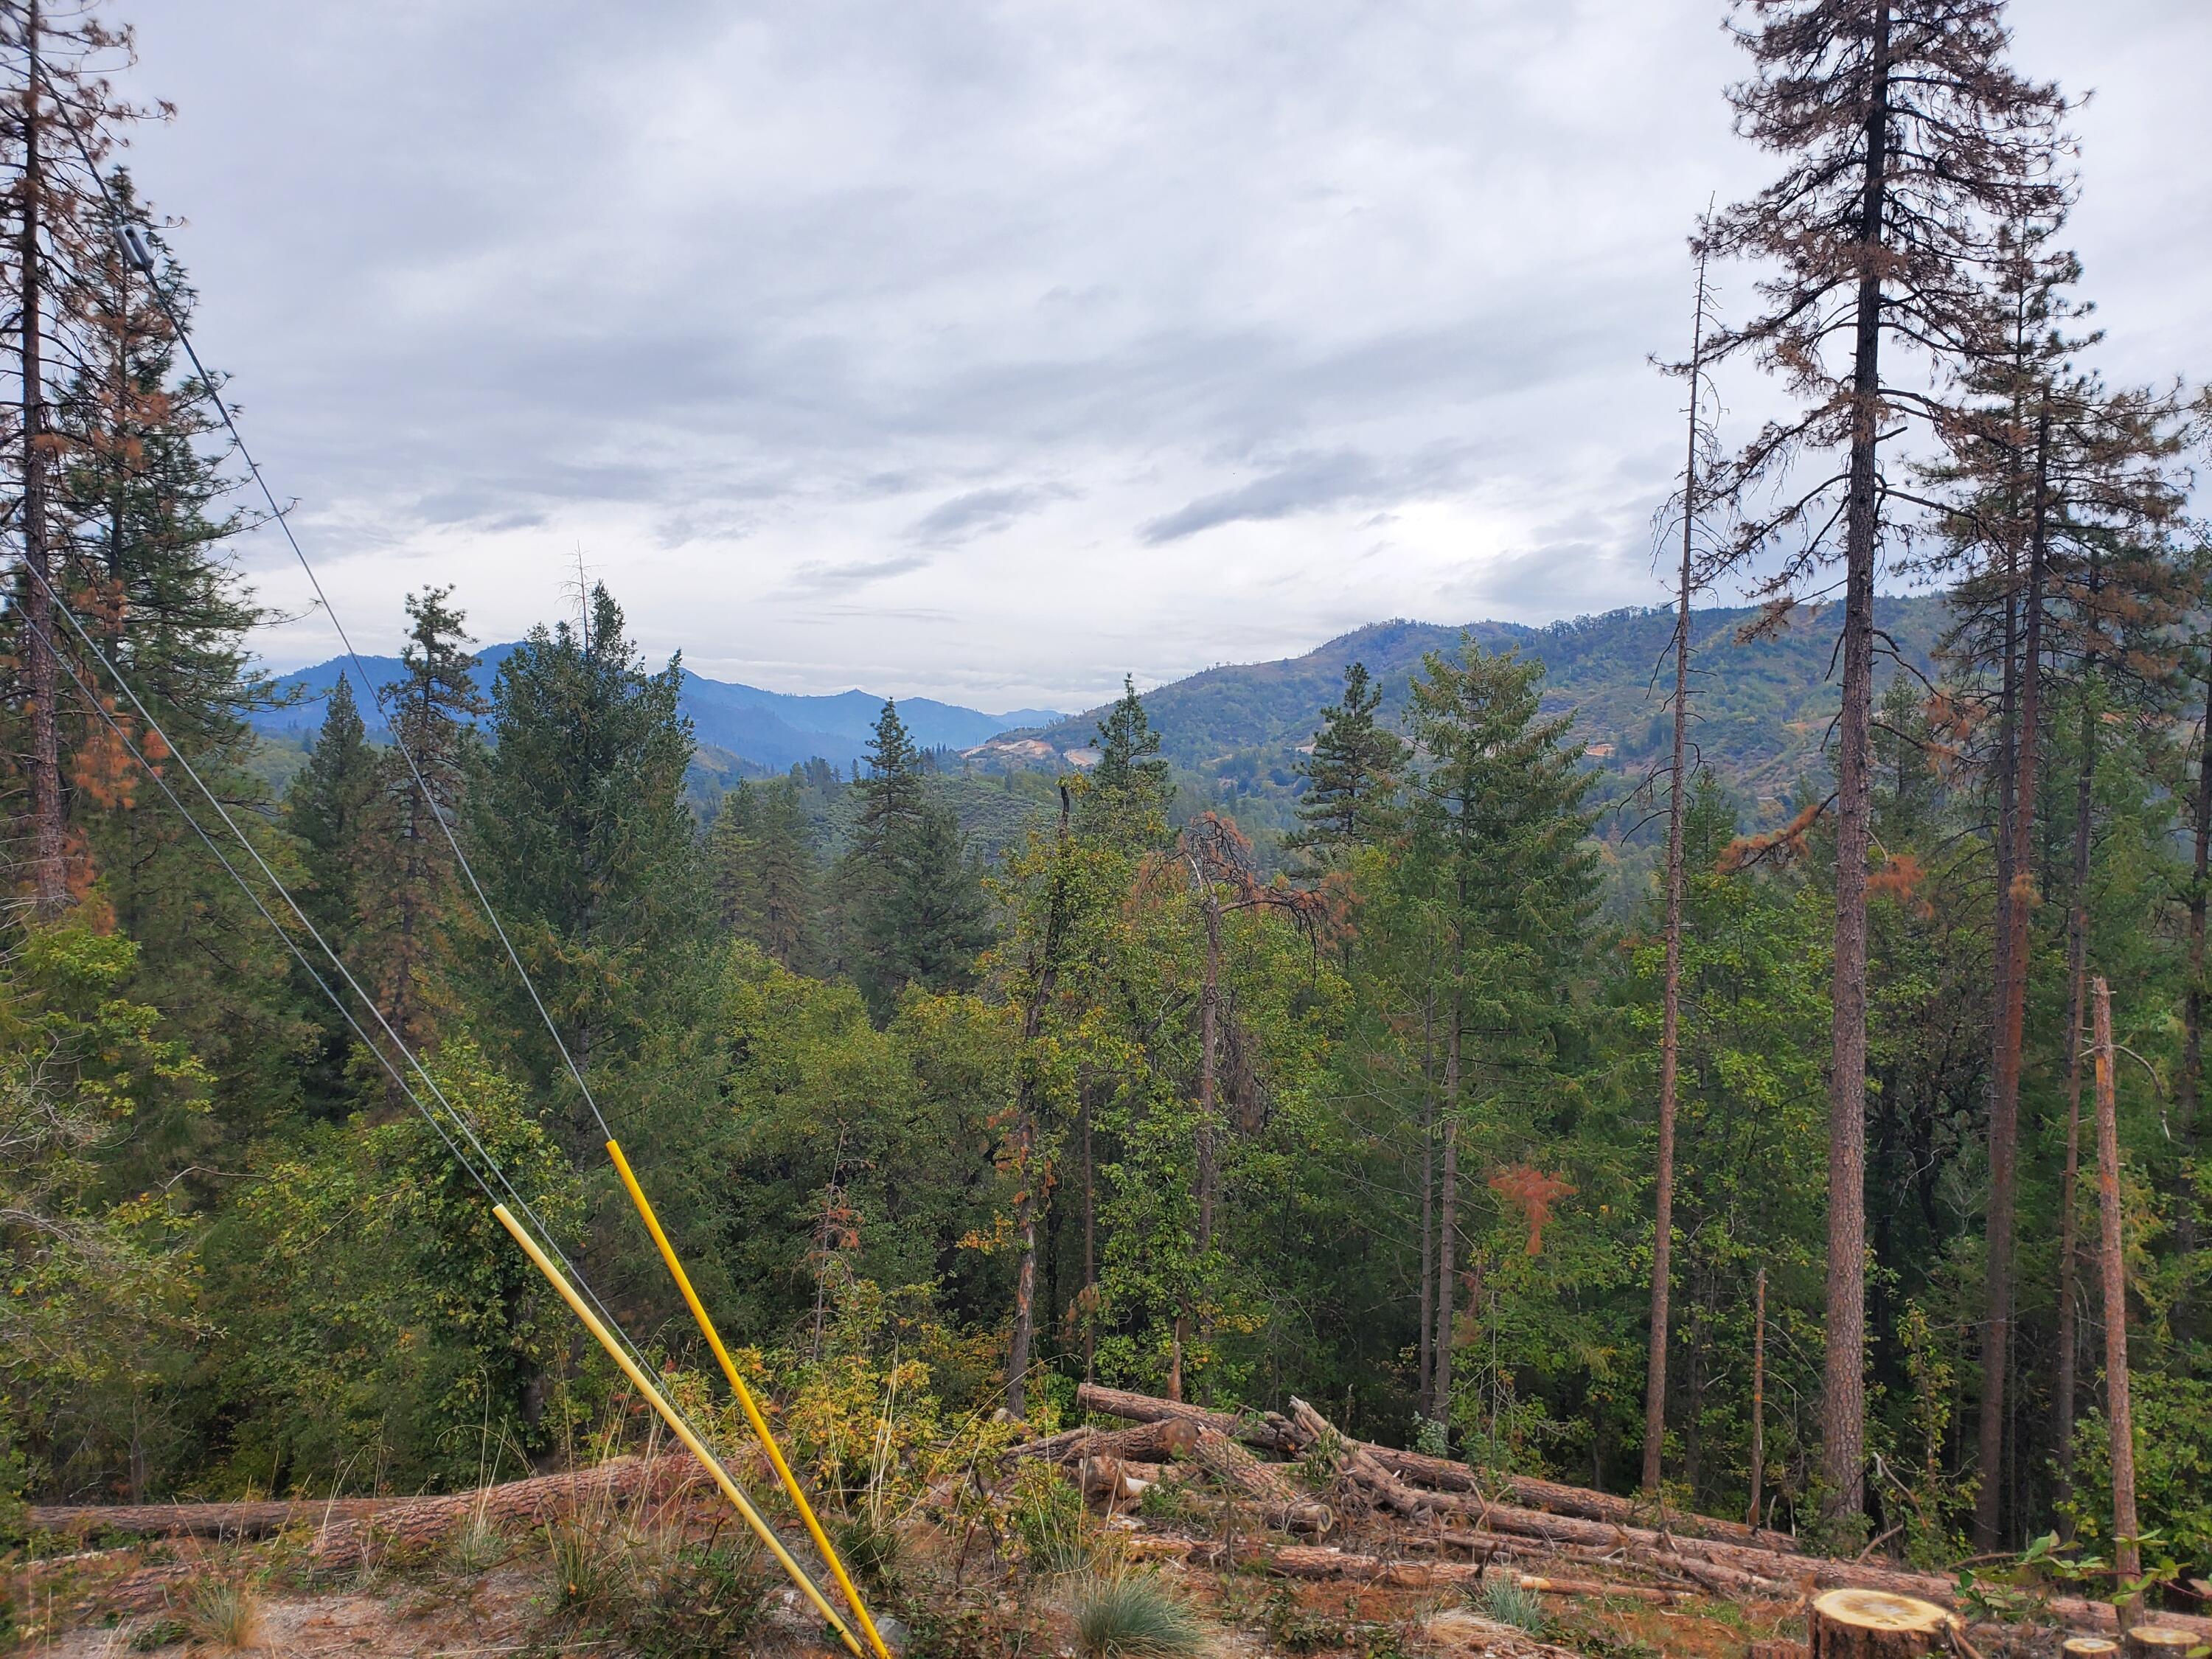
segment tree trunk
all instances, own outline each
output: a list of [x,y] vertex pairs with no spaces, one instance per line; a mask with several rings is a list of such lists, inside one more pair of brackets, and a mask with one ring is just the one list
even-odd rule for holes
[[1095,1368],[1096,1304],[1096,1215],[1095,1168],[1091,1105],[1087,1092],[1082,1097],[1081,1144],[1083,1164],[1083,1345],[1085,1382],[1091,1381]]
[[1014,1228],[1020,1244],[1006,1375],[1006,1409],[1013,1419],[1025,1415],[1027,1378],[1033,1334],[1037,1238],[1036,1212],[1043,1173],[1036,1169],[1036,1073],[1033,1054],[1056,974],[1060,936],[1065,918],[1067,844],[1071,808],[1071,795],[1064,781],[1060,789],[1060,809],[1044,933],[1040,944],[1035,982],[1024,1011],[1020,1070],[1012,1133],[1018,1187],[1014,1208]]
[[1978,1456],[1982,1479],[1977,1495],[1973,1531],[1978,1549],[1996,1549],[2001,1524],[2006,1394],[2014,1288],[2014,1221],[2019,1108],[2030,944],[2040,715],[2040,668],[2045,558],[2050,416],[2047,404],[2039,415],[2016,726],[2010,744],[2014,787],[2008,789],[2009,856],[2004,860],[2006,888],[2000,913],[2004,930],[1996,1052],[1989,1137],[1990,1192],[1987,1232]]
[[27,655],[25,683],[31,740],[27,767],[32,817],[30,884],[36,914],[44,921],[58,915],[66,904],[54,605],[51,587],[57,587],[49,540],[43,357],[44,266],[40,239],[44,182],[40,132],[43,101],[40,63],[42,33],[40,0],[27,0],[23,36],[27,55],[22,119],[23,165],[20,185],[20,363],[21,377],[22,491],[21,507],[24,556],[33,578],[24,593]]
[[1825,1356],[1821,1413],[1822,1470],[1832,1511],[1841,1517],[1864,1512],[1865,1180],[1867,865],[1871,825],[1871,729],[1874,579],[1879,516],[1877,490],[1882,288],[1880,259],[1887,190],[1889,5],[1877,4],[1860,229],[1864,264],[1857,289],[1853,390],[1845,519],[1845,592],[1837,765],[1838,829],[1832,994]]
[[1436,1420],[1450,1421],[1455,1303],[1454,1290],[1458,1164],[1458,1099],[1460,1078],[1462,1012],[1455,991],[1446,1046],[1440,1203],[1438,1218],[1432,1404]]
[[[2123,1582],[2138,1577],[2141,1571],[2134,1447],[2128,1358],[2124,1246],[2118,1178],[2115,1065],[2109,990],[2103,976],[2094,981],[2095,1090],[2100,1225],[2100,1261],[2106,1334],[2106,1359],[2115,1569]],[[2120,1610],[2124,1627],[2141,1615],[2140,1595],[2128,1597]]]
[[1440,1415],[1434,1408],[1434,1261],[1433,1251],[1436,1167],[1436,1100],[1433,1069],[1433,1036],[1434,994],[1432,989],[1425,994],[1423,1010],[1423,1051],[1421,1097],[1421,1180],[1419,1295],[1419,1346],[1417,1395],[1419,1413],[1425,1419],[1437,1420]]
[[[2181,1165],[2186,1170],[2194,1158],[2194,1136],[2202,1086],[2208,873],[2212,873],[2212,666],[2207,668],[2204,723],[2200,733],[2198,770],[2194,795],[2192,878],[2187,911],[2187,975],[2183,1001],[2183,1058],[2177,1085],[2177,1113]],[[2176,1208],[2176,1246],[2183,1259],[2172,1318],[2175,1341],[2185,1352],[2194,1333],[2191,1302],[2196,1245],[2196,1203],[2185,1189]]]
[[[2084,1025],[2087,1020],[2087,916],[2097,732],[2094,688],[2095,655],[2093,649],[2087,661],[2081,690],[2081,702],[2072,855],[2072,889],[2068,927],[2069,994],[2068,1113],[2063,1170],[2060,1194],[2060,1249],[2053,1406],[2060,1492],[2070,1490],[2079,1346],[2077,1326],[2079,1231],[2076,1191],[2079,1180]],[[2093,550],[2089,586],[2093,608],[2098,590],[2096,558]]]
[[1699,394],[1705,314],[1706,258],[1701,246],[1689,377],[1690,403],[1684,479],[1683,518],[1677,612],[1674,641],[1674,670],[1667,858],[1662,1018],[1655,1182],[1655,1224],[1647,1362],[1647,1391],[1641,1484],[1645,1492],[1656,1493],[1662,1479],[1665,1426],[1680,1021],[1680,992],[1685,872],[1682,844],[1686,756],[1686,707],[1696,503]]
[[1760,1525],[1764,1465],[1765,1349],[1766,1273],[1763,1266],[1757,1272],[1754,1291],[1754,1322],[1750,1437],[1749,1500],[1747,1525],[1756,1530]]

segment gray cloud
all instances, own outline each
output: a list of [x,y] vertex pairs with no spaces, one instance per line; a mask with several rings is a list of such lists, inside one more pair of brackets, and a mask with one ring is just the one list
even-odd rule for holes
[[1006,529],[1020,518],[1055,501],[1070,498],[1073,492],[1061,486],[1012,486],[973,490],[949,498],[916,521],[909,532],[913,539],[927,544],[945,544]]
[[1386,465],[1370,456],[1347,450],[1293,459],[1239,487],[1203,496],[1141,526],[1145,542],[1156,546],[1237,521],[1267,521],[1343,505],[1364,507],[1379,501],[1395,503],[1443,489],[1457,481],[1459,457],[1417,457],[1397,465]]

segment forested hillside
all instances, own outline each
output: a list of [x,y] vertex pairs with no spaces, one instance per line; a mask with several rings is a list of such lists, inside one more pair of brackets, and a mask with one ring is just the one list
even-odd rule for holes
[[[1630,610],[1534,628],[1486,621],[1455,628],[1395,620],[1357,629],[1299,657],[1263,664],[1215,667],[1143,694],[1147,714],[1162,737],[1164,755],[1178,769],[1228,787],[1232,795],[1278,793],[1297,787],[1299,761],[1351,662],[1363,663],[1381,689],[1383,719],[1401,719],[1410,680],[1427,653],[1454,650],[1463,635],[1493,653],[1511,652],[1543,665],[1546,713],[1568,713],[1596,769],[1632,783],[1641,781],[1666,746],[1668,720],[1660,682],[1670,649],[1675,619],[1667,610]],[[1755,607],[1699,610],[1692,633],[1700,696],[1694,729],[1695,756],[1754,816],[1776,816],[1801,776],[1826,770],[1820,750],[1837,705],[1832,669],[1841,617],[1835,606],[1806,607],[1761,629],[1764,613]],[[1929,675],[1948,612],[1941,599],[1881,599],[1875,611],[1893,660],[1917,677]],[[1060,753],[1089,744],[1102,709],[993,741],[975,757],[981,764],[1021,765],[1020,739],[1034,735]]]
[[[2100,380],[2064,233],[2075,190],[2060,92],[2013,69],[1996,0],[1766,0],[1741,8],[1736,123],[1776,182],[1696,227],[1697,305],[1684,362],[1675,605],[1531,629],[1379,623],[1285,662],[1213,670],[963,756],[944,746],[957,710],[872,700],[857,768],[816,755],[701,781],[710,719],[787,708],[644,654],[613,583],[481,654],[459,587],[419,585],[392,606],[406,643],[368,685],[331,675],[311,740],[278,781],[262,732],[295,708],[252,663],[263,610],[234,538],[272,512],[231,410],[181,348],[194,290],[111,147],[133,116],[85,78],[111,40],[79,14],[9,13],[55,67],[8,63],[15,330],[0,739],[11,901],[0,921],[0,1531],[51,1556],[53,1504],[447,1492],[685,1443],[718,1479],[756,1480],[794,1540],[803,1486],[834,1525],[801,1546],[913,1616],[933,1654],[1046,1651],[1061,1567],[1142,1563],[1125,1534],[1229,1573],[1256,1535],[1288,1577],[1316,1535],[1392,1516],[1389,1552],[1501,1551],[1497,1509],[1537,1493],[1599,1531],[1521,1522],[1584,1568],[1664,1555],[1644,1601],[1913,1568],[1978,1618],[2047,1613],[2065,1596],[2185,1613],[2212,1572],[2212,1225],[2202,1152],[2212,857],[2212,538],[2189,510],[2212,400]],[[693,1651],[651,1618],[766,1606],[764,1557],[701,1528],[646,1547],[604,1515],[594,1543],[529,1511],[550,1611],[512,1650]],[[1724,432],[1715,362],[1776,376],[1773,424]],[[1102,1479],[1082,1430],[1103,1398],[1139,1414]],[[1700,601],[1748,585],[1797,617],[1772,629]],[[1704,280],[1717,253],[1764,273],[1723,316]],[[794,1470],[752,1450],[757,1390]],[[1682,1565],[1700,1528],[1745,1553]]]

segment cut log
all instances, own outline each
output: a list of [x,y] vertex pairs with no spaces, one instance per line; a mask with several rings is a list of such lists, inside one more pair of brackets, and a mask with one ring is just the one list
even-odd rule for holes
[[1076,1401],[1079,1410],[1145,1424],[1177,1419],[1262,1449],[1294,1455],[1302,1449],[1286,1420],[1274,1413],[1241,1415],[1088,1383],[1079,1386]]
[[1629,1599],[1667,1605],[1680,1599],[1676,1592],[1660,1588],[1580,1578],[1566,1578],[1530,1574],[1514,1574],[1510,1580],[1520,1589],[1539,1594]]
[[313,1528],[332,1522],[357,1521],[416,1500],[404,1497],[312,1501],[188,1504],[136,1505],[32,1506],[27,1516],[30,1532],[81,1536],[102,1534],[195,1536],[248,1540],[266,1538],[294,1528]]
[[1218,1481],[1255,1504],[1267,1524],[1316,1534],[1327,1533],[1334,1524],[1334,1512],[1302,1491],[1282,1466],[1263,1463],[1242,1444],[1210,1427],[1200,1427],[1191,1447],[1188,1458]]
[[313,1565],[323,1568],[355,1564],[379,1547],[406,1553],[432,1548],[471,1518],[496,1528],[539,1525],[601,1507],[616,1509],[671,1499],[702,1480],[697,1463],[688,1456],[664,1455],[653,1458],[622,1457],[588,1469],[523,1480],[450,1497],[411,1500],[362,1519],[326,1528],[318,1534],[310,1553]]
[[2190,1650],[2201,1644],[2201,1638],[2191,1631],[2163,1622],[2148,1622],[2128,1628],[2120,1643],[2129,1659],[2185,1659]]
[[1952,1614],[1941,1607],[1923,1600],[1872,1590],[1846,1589],[1827,1591],[1814,1601],[1808,1615],[1808,1659],[1919,1659],[1948,1644],[1948,1635],[1955,1622]]

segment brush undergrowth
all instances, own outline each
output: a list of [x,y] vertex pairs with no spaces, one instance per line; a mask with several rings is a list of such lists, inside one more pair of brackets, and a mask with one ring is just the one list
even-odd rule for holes
[[248,1582],[228,1577],[204,1577],[195,1583],[187,1600],[185,1621],[196,1641],[220,1651],[236,1651],[258,1646],[262,1632],[263,1604],[257,1589]]

